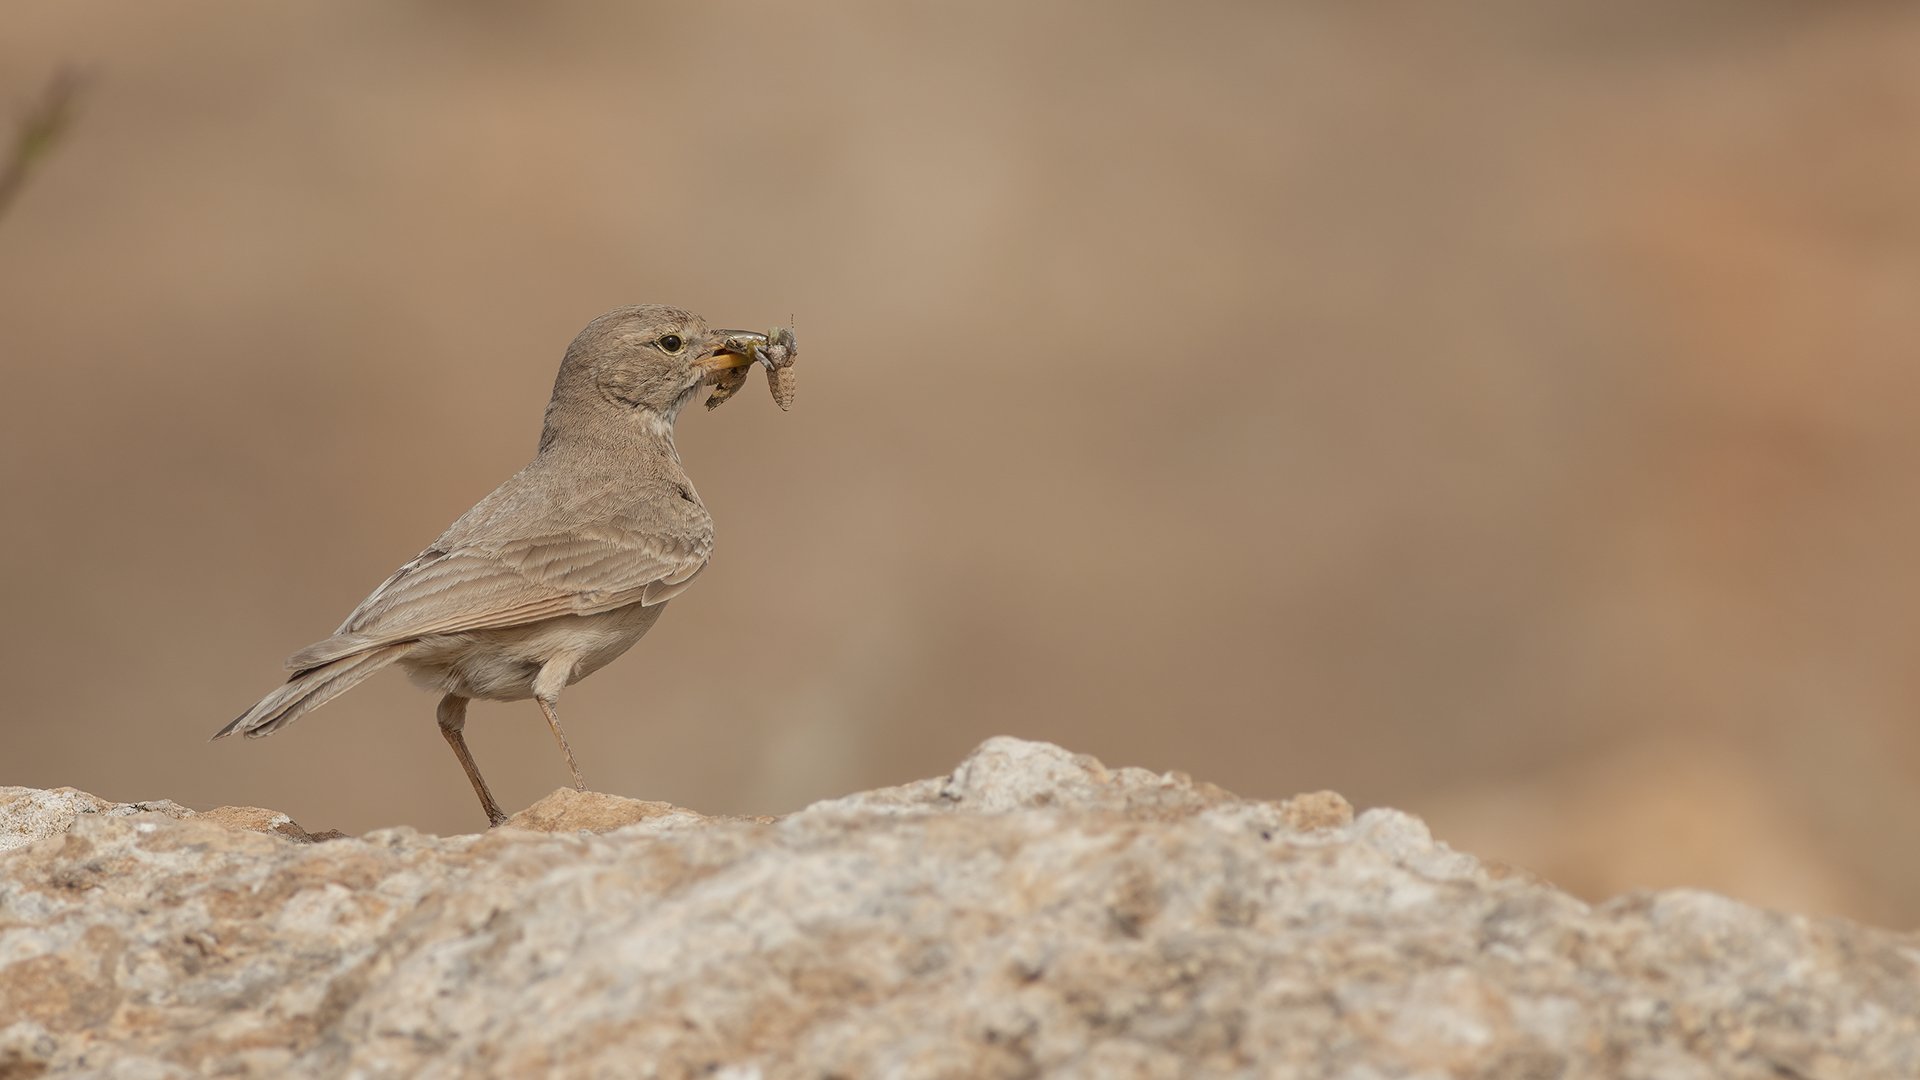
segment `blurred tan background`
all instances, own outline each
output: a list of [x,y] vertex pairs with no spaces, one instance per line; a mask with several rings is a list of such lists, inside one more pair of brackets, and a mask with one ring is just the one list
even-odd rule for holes
[[[0,101],[25,103],[61,60],[95,75],[79,124],[0,225],[2,783],[287,810],[307,828],[474,830],[483,820],[421,693],[390,672],[267,741],[205,739],[278,682],[282,657],[327,634],[364,594],[530,456],[560,352],[590,317],[626,302],[675,302],[728,326],[795,324],[805,351],[796,410],[782,416],[759,387],[680,424],[680,451],[719,525],[715,564],[632,654],[566,695],[567,729],[595,788],[718,812],[785,812],[820,797],[942,773],[985,736],[1007,732],[1269,798],[1320,787],[1421,813],[1455,846],[1529,867],[1587,896],[1682,884],[1905,928],[1920,923],[1920,244],[1920,6],[1862,0],[1572,0],[680,5],[359,0],[143,4],[13,0],[0,15]],[[535,706],[476,704],[475,753],[511,809],[567,780]]]

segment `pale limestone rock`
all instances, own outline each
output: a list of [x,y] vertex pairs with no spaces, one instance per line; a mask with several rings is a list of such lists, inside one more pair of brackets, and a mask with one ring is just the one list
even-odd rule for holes
[[1762,911],[1698,891],[1632,895],[1594,909],[1522,875],[1499,875],[1433,841],[1420,821],[1387,809],[1359,814],[1329,792],[1277,804],[1246,801],[1180,776],[1106,767],[1048,745],[995,738],[945,778],[829,801],[779,820],[724,820],[613,796],[560,792],[487,835],[437,838],[401,828],[320,844],[300,844],[257,817],[152,805],[121,811],[81,793],[0,790],[0,844],[22,842],[0,858],[0,1080],[40,1075],[368,1077],[1060,1077],[1599,1078],[1887,1077],[1920,1075],[1920,942],[1910,936]]
[[116,818],[141,813],[158,813],[176,819],[192,817],[236,830],[278,834],[299,842],[314,842],[338,838],[344,835],[331,830],[318,834],[308,834],[283,813],[256,807],[230,806],[197,812],[168,800],[116,804],[70,787],[47,790],[0,786],[0,853],[70,830],[82,815],[98,814]]
[[608,794],[561,788],[522,811],[511,816],[505,824],[509,827],[542,832],[579,832],[603,833],[642,822],[664,825],[670,823],[695,823],[707,820],[701,815],[668,803],[638,800]]
[[191,816],[192,811],[166,800],[150,803],[115,804],[69,787],[48,790],[0,786],[0,853],[68,831],[82,814],[121,816],[146,812],[160,812],[172,817]]

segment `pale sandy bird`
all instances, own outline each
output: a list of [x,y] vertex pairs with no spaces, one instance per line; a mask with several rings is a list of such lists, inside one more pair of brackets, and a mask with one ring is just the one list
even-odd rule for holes
[[709,561],[713,524],[682,467],[673,440],[673,423],[703,385],[753,362],[765,335],[713,330],[697,316],[669,306],[634,306],[609,312],[592,321],[570,345],[561,364],[534,460],[456,521],[439,539],[374,590],[330,637],[289,657],[290,680],[216,734],[268,735],[397,661],[417,685],[443,694],[437,720],[494,826],[506,820],[466,746],[463,731],[468,700],[537,700],[564,753],[577,788],[585,788],[555,711],[562,689],[619,657],[656,623],[667,601],[689,587]]

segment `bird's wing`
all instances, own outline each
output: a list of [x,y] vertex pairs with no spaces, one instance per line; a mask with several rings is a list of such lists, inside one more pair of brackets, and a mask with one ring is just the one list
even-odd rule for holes
[[431,635],[512,626],[561,615],[588,615],[636,603],[658,604],[683,591],[705,565],[711,552],[711,529],[637,532],[614,522],[548,535],[462,545],[447,551],[432,547],[401,568],[360,604],[333,637],[302,650],[287,660],[288,668],[301,671],[358,651]]

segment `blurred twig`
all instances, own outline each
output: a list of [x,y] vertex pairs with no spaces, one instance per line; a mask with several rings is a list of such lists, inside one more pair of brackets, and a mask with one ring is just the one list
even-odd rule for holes
[[70,126],[77,112],[77,104],[87,80],[78,69],[64,65],[54,72],[38,98],[31,103],[20,120],[0,172],[0,215],[4,215],[24,186],[30,173],[57,143]]

